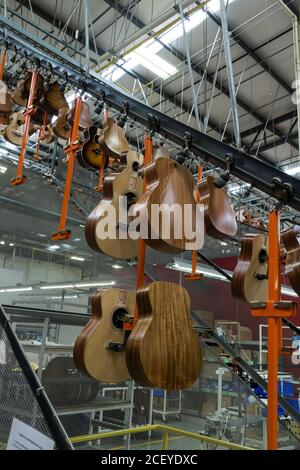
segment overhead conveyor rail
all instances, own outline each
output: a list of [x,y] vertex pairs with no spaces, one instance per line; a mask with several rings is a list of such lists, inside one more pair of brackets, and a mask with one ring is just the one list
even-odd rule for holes
[[[71,86],[83,89],[97,99],[105,99],[107,104],[118,110],[123,110],[125,101],[129,107],[129,116],[147,127],[151,126],[178,145],[184,145],[184,137],[188,132],[191,137],[191,149],[195,154],[223,168],[228,168],[228,162],[231,162],[230,169],[231,173],[236,176],[268,194],[284,202],[295,209],[300,211],[300,181],[263,161],[251,156],[244,152],[226,144],[182,123],[163,113],[151,108],[119,88],[113,83],[99,77],[94,74],[87,76],[79,63],[36,36],[31,35],[17,24],[3,16],[0,16],[0,25],[4,28],[0,32],[0,41],[16,46],[19,53],[23,51],[29,59],[38,60],[39,64],[47,69],[51,68],[56,75],[62,78],[66,78]],[[286,190],[291,188],[291,192]]]

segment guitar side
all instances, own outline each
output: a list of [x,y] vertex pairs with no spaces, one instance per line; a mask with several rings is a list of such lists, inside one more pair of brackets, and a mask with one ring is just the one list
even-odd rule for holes
[[286,252],[286,273],[289,279],[289,281],[293,289],[299,297],[300,293],[300,247],[295,229],[291,227],[291,229],[286,230],[281,233],[281,239],[284,245]]

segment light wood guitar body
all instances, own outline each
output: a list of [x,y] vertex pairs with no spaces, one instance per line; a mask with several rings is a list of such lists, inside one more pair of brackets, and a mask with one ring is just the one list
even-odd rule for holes
[[300,296],[300,246],[299,242],[297,238],[297,234],[296,229],[292,228],[286,230],[281,233],[281,239],[285,248],[286,252],[286,266],[285,270],[292,288]]
[[237,298],[248,302],[265,301],[268,299],[268,281],[267,277],[268,273],[268,238],[263,235],[248,234],[242,239],[241,246],[241,250],[238,262],[234,271],[231,285],[232,295]]
[[110,289],[106,291],[99,292],[92,297],[92,317],[76,339],[74,350],[74,360],[78,369],[83,373],[98,381],[110,383],[118,383],[130,379],[126,363],[125,352],[126,333],[123,329],[124,318],[129,317],[134,317],[135,301],[135,293],[129,291],[117,289]]
[[[129,210],[130,206],[135,203],[138,196],[142,193],[143,183],[142,179],[138,174],[139,161],[140,155],[134,151],[129,151],[127,154],[120,157],[123,162],[123,171],[119,173],[114,173],[108,176],[104,179],[103,198],[91,213],[87,220],[85,233],[88,244],[94,250],[105,254],[114,258],[125,259],[129,259],[137,256],[138,248],[138,240],[134,240],[127,235],[128,228],[127,225],[122,225],[119,220],[119,196],[127,196],[128,205],[125,211]],[[108,212],[108,204],[114,206],[116,215],[116,220],[114,221],[116,228],[116,239],[105,238],[103,239],[100,233],[100,223],[102,219],[107,218]],[[123,234],[126,238],[122,239]]]
[[189,314],[190,308],[190,300],[187,291],[179,285],[173,283],[160,281],[151,283],[144,289],[137,292],[137,300],[139,315],[138,320],[129,337],[126,347],[126,357],[128,369],[132,377],[141,385],[169,390],[177,390],[189,387],[197,380],[201,371],[202,360],[199,339],[193,329]]
[[129,146],[125,136],[123,128],[119,127],[116,121],[112,118],[107,118],[104,122],[102,131],[99,137],[99,144],[105,155],[113,158],[117,157],[121,154],[129,152]]

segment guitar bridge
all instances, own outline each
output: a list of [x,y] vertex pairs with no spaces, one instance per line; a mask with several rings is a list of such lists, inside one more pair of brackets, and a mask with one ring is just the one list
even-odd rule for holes
[[115,352],[123,352],[125,349],[125,345],[123,343],[119,343],[109,342],[106,345],[106,349],[111,350]]

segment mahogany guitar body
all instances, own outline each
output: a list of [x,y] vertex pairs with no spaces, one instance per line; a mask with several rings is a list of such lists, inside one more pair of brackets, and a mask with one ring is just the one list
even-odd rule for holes
[[[143,180],[138,176],[139,154],[134,151],[129,151],[127,155],[122,155],[120,160],[123,160],[123,171],[119,173],[112,173],[104,179],[103,192],[103,199],[90,214],[87,220],[85,232],[87,241],[90,247],[94,250],[115,258],[122,259],[130,259],[137,256],[138,248],[138,241],[127,236],[128,227],[120,223],[119,218],[119,196],[127,196],[128,200],[128,204],[125,210],[129,210],[130,206],[135,203],[143,188]],[[100,233],[100,227],[102,219],[107,219],[109,207],[108,209],[109,204],[115,207],[116,219],[114,222],[116,227],[115,238],[111,240],[109,237],[103,238]]]
[[[188,170],[171,159],[163,156],[161,156],[147,166],[144,171],[144,175],[146,179],[147,189],[145,193],[139,198],[135,207],[135,213],[139,213],[141,218],[148,222],[148,237],[140,235],[150,247],[156,250],[172,254],[180,253],[186,250],[198,250],[202,248],[204,240],[204,226],[203,215],[194,198],[194,184],[192,175]],[[152,209],[154,205],[167,208],[175,205],[180,206],[180,211],[176,211],[176,215],[169,217],[170,223],[170,230],[166,232],[163,227],[164,223],[168,217],[160,211],[159,218],[153,216]],[[184,217],[184,204],[191,209],[186,212],[186,217]],[[197,238],[195,238],[196,226],[196,218],[198,222]],[[186,234],[186,229],[194,232]]]
[[105,155],[113,158],[117,157],[121,154],[129,152],[129,146],[125,136],[123,128],[117,125],[117,122],[112,118],[107,118],[104,122],[102,131],[99,137],[99,144]]
[[297,234],[294,228],[285,230],[281,234],[281,241],[282,241],[286,251],[286,266],[285,270],[292,288],[300,296],[300,245],[297,238]]
[[190,300],[187,291],[180,285],[168,282],[152,282],[144,289],[137,292],[137,299],[139,318],[129,337],[126,347],[126,358],[128,369],[133,379],[141,385],[169,390],[178,390],[187,388],[193,384],[199,376],[201,371],[202,359],[198,336],[193,329],[189,314],[190,308]]
[[224,236],[232,237],[236,235],[237,231],[237,224],[234,212],[229,202],[226,186],[222,188],[218,188],[215,184],[215,177],[209,176],[198,183],[198,188],[200,196],[199,203],[204,205],[204,216],[206,232],[207,234],[217,238],[224,238]]
[[122,317],[127,314],[130,317],[134,317],[135,302],[135,293],[128,291],[117,289],[110,289],[105,291],[99,292],[92,297],[92,317],[76,339],[74,350],[74,360],[77,367],[81,372],[98,381],[109,383],[118,383],[131,379],[127,368],[125,354],[125,334]]
[[238,262],[234,271],[231,285],[232,295],[236,298],[249,302],[263,301],[267,301],[268,297],[268,281],[267,277],[268,273],[268,237],[260,234],[248,234],[241,240],[241,250]]

